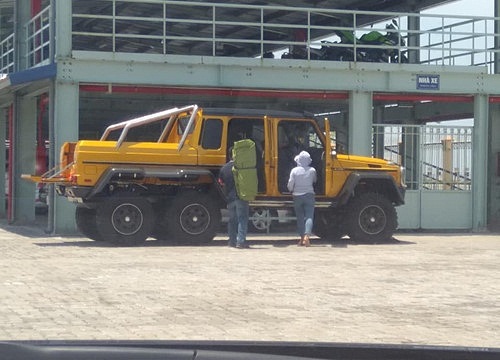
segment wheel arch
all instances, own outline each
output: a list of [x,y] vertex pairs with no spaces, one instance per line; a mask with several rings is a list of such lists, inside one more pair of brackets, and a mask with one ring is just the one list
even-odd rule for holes
[[[156,178],[156,179],[173,181],[177,182],[179,188],[184,188],[184,186],[191,188],[198,186],[202,187],[207,186],[216,190],[222,203],[224,200],[223,194],[213,172],[208,169],[186,168],[167,166],[162,167],[158,166],[150,167],[110,167],[104,172],[88,195],[87,200],[94,198],[105,191],[108,185],[116,181],[124,182],[128,182],[140,185],[143,180],[147,178]],[[197,182],[203,176],[209,176],[211,179],[211,183],[202,184]]]
[[379,172],[353,172],[348,177],[338,197],[338,205],[346,205],[353,196],[360,193],[372,192],[382,194],[385,196],[396,206],[404,204],[404,189],[399,188],[394,179],[390,174]]

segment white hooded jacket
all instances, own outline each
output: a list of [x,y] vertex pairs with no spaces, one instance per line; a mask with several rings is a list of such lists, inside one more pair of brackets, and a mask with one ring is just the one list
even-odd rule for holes
[[287,186],[288,190],[295,196],[303,195],[309,193],[314,193],[314,183],[316,182],[317,178],[316,170],[312,167],[310,165],[312,161],[310,154],[306,151],[301,151],[294,159],[297,164],[297,166],[291,170],[290,175]]

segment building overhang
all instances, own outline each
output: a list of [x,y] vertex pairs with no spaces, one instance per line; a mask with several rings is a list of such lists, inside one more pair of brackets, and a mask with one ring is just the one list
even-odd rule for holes
[[49,82],[57,76],[57,63],[39,66],[25,70],[8,74],[0,78],[0,105],[10,102],[16,92],[22,92],[22,94],[27,94],[36,92],[46,88],[51,83]]

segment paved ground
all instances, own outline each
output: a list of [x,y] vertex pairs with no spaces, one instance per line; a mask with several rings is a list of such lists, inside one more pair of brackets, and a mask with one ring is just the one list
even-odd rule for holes
[[499,235],[398,234],[392,243],[377,245],[358,245],[346,242],[335,246],[315,240],[310,248],[297,248],[293,235],[251,236],[253,249],[239,250],[226,247],[221,237],[213,245],[204,247],[165,246],[153,241],[139,248],[116,248],[79,238],[46,237],[39,229],[0,226],[0,340],[21,339],[191,339],[315,341],[428,344],[500,347],[500,239]]

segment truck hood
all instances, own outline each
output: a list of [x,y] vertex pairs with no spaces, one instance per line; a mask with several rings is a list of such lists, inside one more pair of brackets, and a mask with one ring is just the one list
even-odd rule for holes
[[337,159],[344,168],[349,169],[363,168],[364,169],[368,168],[375,169],[384,169],[386,170],[391,169],[395,169],[399,168],[399,166],[387,160],[377,158],[354,155],[337,154]]

